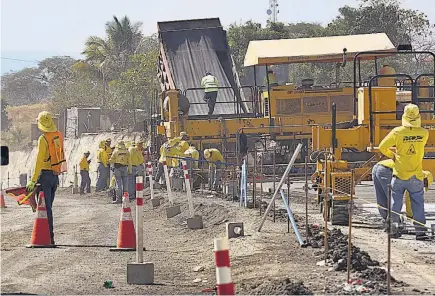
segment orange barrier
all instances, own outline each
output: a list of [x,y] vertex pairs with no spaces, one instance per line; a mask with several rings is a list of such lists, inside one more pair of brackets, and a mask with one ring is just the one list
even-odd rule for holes
[[132,251],[136,250],[136,237],[133,219],[132,217],[130,205],[129,200],[129,196],[128,192],[124,192],[122,203],[121,215],[118,233],[117,246],[116,248],[112,248],[111,251]]
[[44,193],[40,191],[39,196],[39,200],[38,204],[36,217],[34,223],[30,244],[25,247],[33,248],[42,248],[55,247],[51,243],[51,241],[48,221],[45,202]]

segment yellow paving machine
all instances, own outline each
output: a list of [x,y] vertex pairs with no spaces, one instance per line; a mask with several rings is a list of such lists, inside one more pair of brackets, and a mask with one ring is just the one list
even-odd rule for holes
[[[354,124],[350,127],[342,128],[337,126],[337,106],[332,104],[331,126],[312,126],[312,151],[323,152],[317,161],[317,171],[311,178],[318,192],[317,200],[321,205],[320,209],[328,209],[324,216],[329,219],[333,225],[347,225],[349,217],[348,207],[350,195],[355,189],[355,185],[371,174],[372,166],[383,157],[377,148],[382,140],[393,128],[401,125],[401,117],[404,105],[411,103],[419,105],[422,116],[422,126],[428,129],[430,134],[426,149],[426,154],[423,164],[424,169],[435,173],[435,159],[431,153],[435,151],[435,101],[434,94],[435,62],[431,65],[429,72],[416,75],[402,73],[378,74],[373,76],[367,81],[363,81],[359,73],[359,61],[368,56],[399,55],[407,56],[424,55],[435,61],[435,53],[427,51],[413,51],[410,46],[402,46],[397,51],[386,53],[371,51],[358,53],[353,58],[354,73],[353,94],[355,108],[354,113]],[[366,162],[358,167],[353,167],[344,159],[342,153],[346,148],[356,152],[368,152],[371,156]],[[352,182],[352,169],[354,169],[354,182]]]

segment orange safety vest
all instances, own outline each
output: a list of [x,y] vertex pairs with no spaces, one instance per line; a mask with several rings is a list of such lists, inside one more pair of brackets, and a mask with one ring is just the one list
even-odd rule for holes
[[49,155],[47,161],[50,161],[51,167],[54,175],[59,175],[62,173],[67,171],[67,166],[65,157],[64,146],[64,140],[62,134],[58,131],[56,132],[52,132],[44,133],[43,136],[46,141],[48,145]]

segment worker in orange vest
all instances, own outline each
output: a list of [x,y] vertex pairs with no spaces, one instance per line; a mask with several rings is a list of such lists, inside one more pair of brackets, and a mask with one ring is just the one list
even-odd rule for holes
[[36,183],[40,184],[37,190],[38,194],[41,190],[44,193],[47,215],[51,239],[51,244],[54,245],[53,218],[52,207],[59,181],[58,176],[64,172],[66,172],[66,165],[63,136],[57,129],[52,117],[52,114],[46,111],[44,111],[38,114],[37,123],[38,129],[43,133],[38,140],[38,145],[36,163],[33,175],[30,182],[26,188],[28,192],[33,191]]

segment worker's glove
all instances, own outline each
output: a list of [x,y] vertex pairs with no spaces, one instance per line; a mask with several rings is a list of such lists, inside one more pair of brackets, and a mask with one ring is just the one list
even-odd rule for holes
[[28,185],[26,187],[26,191],[28,192],[32,192],[34,190],[35,186],[36,183],[34,181],[30,181]]

